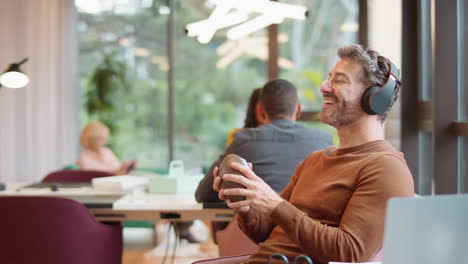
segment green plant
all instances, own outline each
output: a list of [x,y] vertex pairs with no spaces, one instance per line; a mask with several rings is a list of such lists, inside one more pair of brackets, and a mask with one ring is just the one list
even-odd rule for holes
[[88,83],[88,88],[85,100],[85,108],[89,117],[97,119],[104,123],[114,132],[116,129],[115,119],[117,106],[121,103],[121,99],[129,92],[129,87],[127,73],[127,67],[125,63],[117,59],[114,53],[104,54],[102,61],[91,74]]

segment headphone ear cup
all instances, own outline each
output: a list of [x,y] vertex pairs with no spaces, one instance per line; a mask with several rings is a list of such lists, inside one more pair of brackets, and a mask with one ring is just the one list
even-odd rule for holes
[[364,111],[365,112],[370,115],[374,115],[378,114],[372,109],[372,97],[375,92],[381,88],[377,86],[373,86],[368,88],[367,89],[363,94],[361,101],[361,105]]
[[367,114],[372,115],[380,114],[384,113],[391,107],[393,100],[393,94],[395,91],[397,85],[398,71],[396,66],[392,62],[388,60],[389,64],[389,74],[385,82],[381,87],[377,86],[373,86],[368,88],[364,93],[361,99],[361,105],[363,109]]

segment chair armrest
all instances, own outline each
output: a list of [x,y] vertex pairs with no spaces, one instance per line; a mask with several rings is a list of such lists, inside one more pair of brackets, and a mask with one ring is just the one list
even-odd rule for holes
[[250,257],[250,254],[246,254],[244,255],[234,256],[217,258],[213,259],[209,259],[196,261],[191,264],[237,264],[242,262],[246,260]]

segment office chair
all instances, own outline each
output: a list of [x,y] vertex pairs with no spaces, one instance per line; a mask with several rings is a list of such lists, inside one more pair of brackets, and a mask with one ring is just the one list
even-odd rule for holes
[[[192,262],[192,264],[236,264],[241,263],[249,259],[250,254],[245,254],[241,255],[231,256],[224,257],[222,256],[218,258],[208,259]],[[381,248],[369,261],[370,262],[382,262],[383,260],[383,252]]]
[[[234,227],[228,228],[230,226],[234,223],[240,233],[248,239],[246,235],[241,231],[237,224],[236,217],[226,228],[226,233],[221,235],[227,237],[221,239],[228,239],[230,235],[231,237],[230,245],[235,247],[231,255],[230,254],[229,249],[221,249],[222,245],[218,241],[219,251],[219,258],[208,259],[192,262],[192,264],[237,264],[247,260],[250,256],[258,247],[256,244],[249,239],[248,241],[238,241],[239,237],[239,233],[231,233],[236,231]],[[370,258],[368,262],[383,262],[383,249],[381,248]],[[238,245],[243,243],[247,243],[247,245],[238,247]],[[249,247],[250,243],[256,246],[254,247]],[[224,230],[220,231],[223,232]]]
[[57,197],[30,196],[24,197],[6,197],[0,197],[0,211],[2,215],[0,219],[0,237],[1,259],[2,263],[24,264],[28,263],[69,264],[121,264],[122,258],[122,226],[118,225],[108,225],[97,222],[83,205],[73,200]]
[[[75,170],[65,169],[50,173],[41,181],[44,182],[91,182],[93,178],[101,177],[114,176],[112,173],[103,171],[85,170]],[[152,240],[152,245],[156,245],[156,237],[157,233],[153,222],[149,221],[123,221],[123,227],[128,228],[149,228],[153,231]]]
[[236,264],[241,263],[249,258],[250,254],[244,254],[246,255],[234,256],[226,257],[222,257],[211,259],[201,260],[193,262],[191,263],[194,264]]
[[254,253],[258,249],[258,245],[249,239],[239,227],[237,217],[235,217],[224,229],[216,232],[215,234],[219,252],[219,256],[222,257],[239,255],[250,254]]
[[91,182],[92,178],[101,177],[113,176],[113,174],[109,172],[100,171],[86,170],[61,170],[50,173],[41,182]]

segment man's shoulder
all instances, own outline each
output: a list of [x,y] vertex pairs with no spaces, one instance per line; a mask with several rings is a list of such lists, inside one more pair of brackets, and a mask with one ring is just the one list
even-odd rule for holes
[[235,133],[236,136],[248,138],[254,137],[258,137],[260,135],[270,135],[277,134],[281,132],[288,133],[303,135],[307,135],[319,137],[326,137],[331,138],[330,134],[322,130],[314,128],[309,128],[303,124],[291,122],[285,126],[279,126],[273,123],[268,124],[255,128],[245,128]]
[[299,140],[307,142],[309,145],[318,147],[318,149],[322,149],[328,146],[333,144],[333,138],[331,134],[320,129],[316,128],[311,128],[306,126],[302,124],[296,123],[294,126],[294,133]]
[[353,159],[359,162],[362,169],[381,169],[398,168],[407,169],[408,167],[404,158],[404,154],[393,147],[388,141],[384,140],[380,140],[376,141],[370,142],[357,147],[362,147],[357,151],[350,154]]
[[407,167],[406,161],[403,154],[400,152],[393,152],[390,151],[386,152],[377,152],[370,154],[368,159],[368,163],[377,166],[383,166],[383,164],[391,164],[388,166],[402,166]]
[[283,144],[286,142],[295,143],[295,147],[298,144],[302,144],[304,149],[307,149],[309,152],[324,148],[332,144],[332,136],[328,133],[318,129],[313,129],[297,123],[283,121],[279,124],[277,123],[272,123],[255,128],[245,128],[239,131],[234,134],[234,140],[231,147],[235,149],[248,143],[256,143],[253,145],[257,146],[257,143],[264,145],[267,141],[269,145],[273,142],[277,142]]
[[386,140],[376,140],[378,141],[373,141],[362,145],[363,147],[356,153],[361,153],[362,155],[367,156],[369,160],[372,160],[372,162],[379,161],[377,162],[384,161],[388,161],[403,160],[404,162],[404,157],[403,153],[399,151]]
[[331,134],[320,129],[316,128],[311,128],[306,126],[302,124],[295,124],[297,125],[296,129],[299,131],[303,132],[304,134],[311,135],[318,137],[323,137],[332,138]]

